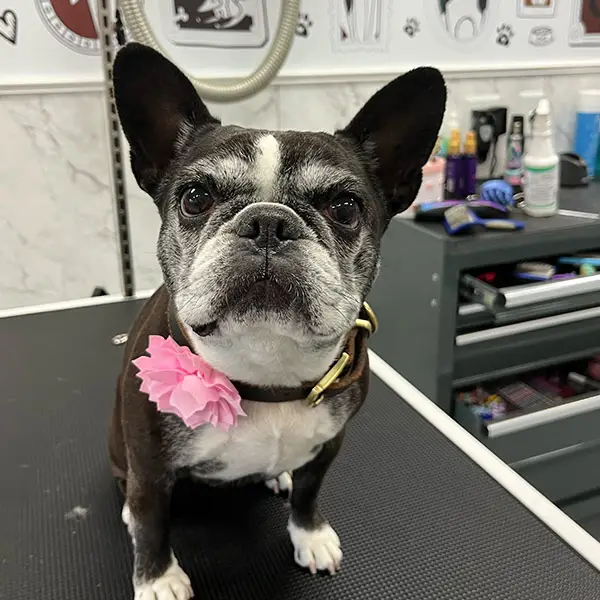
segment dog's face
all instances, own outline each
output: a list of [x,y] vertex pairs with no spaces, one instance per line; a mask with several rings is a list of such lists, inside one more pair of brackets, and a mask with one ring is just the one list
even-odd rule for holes
[[157,251],[167,286],[177,306],[180,318],[200,336],[214,337],[261,326],[299,340],[310,339],[316,344],[338,339],[350,329],[377,273],[381,238],[391,218],[411,204],[420,186],[422,168],[432,150],[443,116],[446,94],[442,76],[434,69],[419,69],[399,78],[374,95],[346,129],[335,134],[263,131],[221,125],[208,111],[185,76],[159,53],[132,43],[120,52],[114,66],[115,95],[122,124],[131,146],[132,169],[141,187],[153,197],[163,218]]

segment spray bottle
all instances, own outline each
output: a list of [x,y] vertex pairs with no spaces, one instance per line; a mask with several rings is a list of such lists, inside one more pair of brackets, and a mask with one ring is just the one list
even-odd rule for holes
[[504,175],[504,180],[514,187],[521,187],[523,166],[524,142],[524,117],[516,114],[512,119],[510,134],[508,140],[506,161]]
[[549,102],[547,98],[541,98],[534,112],[530,140],[523,162],[524,170],[524,210],[529,216],[541,217],[554,215],[558,209],[559,175],[559,158],[554,147],[552,122]]

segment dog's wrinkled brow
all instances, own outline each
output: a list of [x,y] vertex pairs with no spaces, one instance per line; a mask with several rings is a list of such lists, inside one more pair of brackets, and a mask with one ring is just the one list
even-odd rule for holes
[[272,135],[266,134],[253,141],[250,153],[220,152],[203,157],[188,165],[182,166],[178,173],[179,177],[191,182],[209,179],[218,187],[231,193],[246,193],[257,194],[257,200],[270,201],[283,188],[287,187],[302,196],[308,196],[336,189],[357,193],[362,191],[364,183],[360,178],[334,160],[330,162],[322,157],[309,158],[298,156],[297,150],[286,154],[285,164],[282,164],[282,157],[280,153],[280,142]]
[[362,181],[356,177],[347,169],[322,161],[308,161],[298,167],[293,176],[293,184],[301,194],[309,194],[318,191],[329,190],[333,188],[343,189],[348,191],[361,190],[363,186]]
[[182,167],[179,172],[181,177],[192,180],[201,180],[208,177],[219,183],[235,184],[254,183],[252,179],[250,169],[251,163],[239,155],[232,154],[225,156],[216,156],[204,158],[196,161],[192,164]]

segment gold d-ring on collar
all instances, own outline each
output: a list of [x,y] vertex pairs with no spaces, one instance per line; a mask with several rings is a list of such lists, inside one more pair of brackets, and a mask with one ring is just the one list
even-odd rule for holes
[[[348,352],[343,352],[340,357],[329,371],[324,376],[312,389],[306,399],[310,406],[315,407],[319,405],[323,399],[325,391],[341,376],[350,359]],[[378,320],[372,308],[364,301],[363,306],[367,319],[357,318],[354,325],[359,328],[366,329],[371,334],[375,333],[378,328]]]
[[363,302],[363,308],[365,313],[367,317],[367,319],[358,318],[355,323],[356,327],[367,329],[369,333],[373,334],[377,331],[378,327],[378,321],[376,316],[374,312],[367,302]]

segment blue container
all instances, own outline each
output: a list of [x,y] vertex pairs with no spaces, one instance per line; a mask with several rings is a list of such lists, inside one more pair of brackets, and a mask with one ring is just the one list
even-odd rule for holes
[[574,144],[574,151],[586,161],[589,177],[593,179],[599,150],[600,142],[600,90],[582,90],[579,92],[578,111],[576,117],[576,126]]

